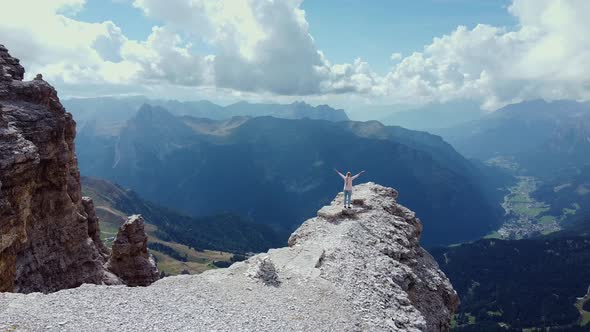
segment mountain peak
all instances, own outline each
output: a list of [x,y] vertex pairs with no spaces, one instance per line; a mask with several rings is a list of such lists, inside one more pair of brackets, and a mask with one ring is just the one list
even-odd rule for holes
[[300,106],[312,106],[307,103],[303,101],[295,101],[291,103],[291,105]]
[[536,99],[532,100],[528,100],[518,103],[510,104],[490,114],[493,115],[496,113],[506,115],[529,114],[527,113],[536,114],[541,114],[552,117],[558,117],[563,114],[574,114],[581,111],[586,112],[590,111],[590,104],[583,102],[579,102],[572,100],[563,100],[565,99],[548,101],[544,99]]
[[251,103],[247,101],[243,100],[239,100],[241,101],[238,101],[232,104],[231,104],[227,106],[232,106],[247,105],[251,105]]
[[137,112],[137,116],[140,117],[152,117],[155,115],[174,117],[170,112],[163,107],[159,106],[152,105],[147,103],[143,103],[140,107]]
[[190,133],[192,131],[183,122],[181,118],[176,116],[169,112],[166,108],[149,104],[143,104],[138,110],[135,116],[130,121],[133,125],[137,126],[143,130],[155,130],[173,134],[176,135],[182,134],[183,135]]

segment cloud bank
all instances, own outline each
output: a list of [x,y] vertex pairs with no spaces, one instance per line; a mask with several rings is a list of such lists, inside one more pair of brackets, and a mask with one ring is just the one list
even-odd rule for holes
[[347,96],[379,103],[422,103],[469,99],[477,101],[486,109],[494,109],[505,104],[533,98],[590,100],[590,35],[584,32],[590,31],[590,2],[585,0],[514,0],[507,10],[517,19],[518,25],[511,28],[479,25],[471,29],[460,26],[448,34],[437,37],[421,50],[405,57],[398,53],[392,54],[393,67],[387,73],[376,73],[360,57],[347,63],[334,64],[315,44],[299,0],[274,1],[270,0],[129,0],[128,5],[139,9],[149,18],[159,23],[145,40],[130,40],[114,22],[90,23],[75,19],[75,13],[84,7],[84,0],[18,1],[0,0],[2,8],[10,8],[11,14],[0,20],[0,39],[26,65],[31,75],[39,72],[60,88],[73,94],[165,93],[201,91],[245,97],[330,99]]

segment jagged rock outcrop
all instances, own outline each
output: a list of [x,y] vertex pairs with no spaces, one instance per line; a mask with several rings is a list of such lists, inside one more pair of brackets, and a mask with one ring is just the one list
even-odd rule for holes
[[157,268],[153,257],[148,253],[147,246],[148,237],[145,232],[143,218],[139,215],[133,215],[121,226],[112,247],[112,252],[107,264],[107,268],[121,278],[126,285],[131,286],[147,286],[159,279],[159,272]]
[[[451,316],[458,305],[457,294],[434,260],[419,244],[421,224],[412,211],[396,203],[397,191],[368,182],[354,188],[354,208],[343,213],[343,197],[340,193],[330,206],[321,209],[317,217],[308,220],[291,236],[288,247],[271,250],[225,269],[212,270],[199,275],[169,277],[158,281],[148,287],[129,287],[85,285],[79,288],[46,295],[0,294],[0,312],[5,322],[0,328],[14,326],[25,329],[64,330],[122,330],[267,331],[448,331]],[[52,310],[58,303],[60,310]]]
[[24,77],[25,70],[23,66],[20,65],[20,61],[9,54],[7,49],[2,45],[0,43],[0,80],[9,82],[13,80],[22,80]]
[[[431,255],[419,246],[419,238],[422,231],[422,224],[412,211],[396,203],[398,195],[396,190],[369,183],[355,187],[354,210],[342,209],[343,201],[342,194],[329,206],[323,207],[318,213],[318,218],[306,221],[289,239],[289,247],[305,247],[309,251],[310,244],[318,245],[316,252],[321,254],[316,265],[321,267],[323,277],[346,289],[347,298],[365,311],[363,319],[367,324],[364,329],[394,330],[445,331],[449,329],[450,317],[458,306],[459,299],[452,286]],[[334,239],[339,244],[331,250],[325,248],[321,235],[331,230],[321,220],[333,223],[351,222],[344,231],[346,235]]]
[[40,74],[34,81],[23,81],[24,69],[15,58],[11,57],[5,47],[0,44],[0,291],[29,292],[49,292],[78,286],[84,283],[107,284],[121,284],[120,279],[103,267],[110,253],[101,241],[99,227],[92,201],[81,196],[80,178],[74,146],[75,123],[71,115],[64,110],[54,88],[42,79]]

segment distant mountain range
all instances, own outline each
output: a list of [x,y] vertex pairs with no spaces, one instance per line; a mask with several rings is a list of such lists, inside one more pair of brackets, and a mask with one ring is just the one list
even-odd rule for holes
[[488,201],[479,171],[439,137],[398,127],[388,127],[376,122],[334,122],[308,119],[292,120],[264,117],[251,118],[239,117],[217,121],[186,116],[175,116],[161,107],[145,105],[115,134],[90,130],[80,132],[76,141],[80,167],[83,174],[108,179],[133,189],[147,199],[194,216],[204,216],[224,212],[234,213],[274,227],[278,231],[291,231],[323,205],[327,204],[342,186],[341,180],[331,169],[336,166],[342,171],[368,170],[358,181],[373,181],[400,189],[400,202],[417,211],[425,225],[423,241],[426,245],[452,243],[477,238],[499,225],[499,211]]
[[474,121],[447,129],[434,131],[446,139],[460,152],[467,157],[488,160],[494,158],[503,158],[517,163],[521,172],[544,178],[556,176],[557,172],[569,174],[573,174],[583,165],[590,163],[590,103],[583,103],[567,100],[548,102],[541,100],[534,100],[511,105],[505,107]]
[[395,125],[410,129],[430,131],[437,129],[454,127],[463,124],[482,118],[486,113],[480,109],[480,104],[473,101],[465,101],[455,101],[444,103],[433,103],[418,107],[407,107],[403,110],[390,111],[388,115],[378,117],[380,121],[387,125]]
[[62,102],[67,111],[73,114],[78,124],[78,131],[86,130],[90,127],[94,130],[100,130],[106,132],[116,132],[127,120],[131,119],[143,104],[148,104],[165,108],[174,115],[185,115],[202,118],[206,118],[218,120],[229,119],[235,116],[272,116],[280,118],[293,119],[309,118],[314,119],[322,119],[332,121],[347,121],[348,117],[344,110],[331,108],[327,105],[312,106],[303,102],[294,102],[290,104],[275,104],[251,103],[243,101],[225,106],[221,106],[205,100],[199,101],[186,101],[149,99],[142,96],[132,96],[130,97],[120,97],[76,98],[64,100]]
[[[513,216],[516,222],[508,228],[514,230],[528,232],[529,226],[521,226],[523,219],[533,220],[533,223],[543,223],[548,231],[552,231],[552,223],[557,220],[559,228],[567,227],[567,222],[587,213],[590,209],[590,103],[564,100],[548,102],[543,100],[533,100],[507,106],[472,122],[450,128],[435,131],[446,139],[460,152],[469,158],[474,158],[486,163],[502,167],[514,175],[525,176],[533,180],[519,179],[521,185],[513,188],[513,193],[508,204],[512,205],[512,211],[520,212],[520,216]],[[528,186],[526,182],[535,183],[534,187],[523,191]]]

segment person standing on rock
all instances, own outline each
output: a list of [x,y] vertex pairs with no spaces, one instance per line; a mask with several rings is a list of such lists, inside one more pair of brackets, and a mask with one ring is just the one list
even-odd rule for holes
[[352,189],[353,187],[352,182],[362,174],[365,172],[364,170],[360,172],[356,175],[352,177],[350,172],[347,172],[345,176],[340,172],[338,170],[334,169],[337,173],[344,181],[344,190],[343,188],[344,196],[344,208],[351,208],[352,197]]

